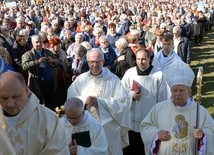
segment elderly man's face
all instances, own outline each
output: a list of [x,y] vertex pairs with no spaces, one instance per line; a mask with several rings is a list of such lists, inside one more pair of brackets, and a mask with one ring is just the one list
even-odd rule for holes
[[90,52],[92,53],[88,54],[87,59],[88,64],[91,74],[95,76],[100,74],[101,73],[104,62],[100,56],[97,52]]
[[100,46],[103,48],[107,48],[109,44],[108,40],[101,40],[100,42]]
[[42,50],[42,40],[39,40],[39,38],[37,38],[33,41],[32,42],[33,48],[37,50]]
[[173,102],[176,106],[185,106],[187,102],[188,97],[191,95],[191,88],[187,86],[178,84],[179,85],[175,85],[171,87],[172,98]]
[[27,87],[21,84],[19,80],[15,79],[14,80],[14,81],[9,80],[5,79],[0,82],[0,104],[5,112],[12,116],[16,115],[21,112],[21,111],[27,103],[28,97],[29,92]]

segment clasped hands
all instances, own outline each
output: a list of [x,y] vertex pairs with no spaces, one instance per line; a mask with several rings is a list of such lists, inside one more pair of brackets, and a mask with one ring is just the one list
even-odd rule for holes
[[[162,130],[160,131],[159,131],[158,135],[158,139],[161,141],[169,141],[171,138],[170,132],[166,130]],[[198,139],[202,139],[204,135],[204,133],[202,129],[195,128],[193,133],[194,137]]]
[[98,108],[98,104],[97,97],[93,96],[88,96],[86,99],[85,104],[88,106],[93,106],[97,108]]

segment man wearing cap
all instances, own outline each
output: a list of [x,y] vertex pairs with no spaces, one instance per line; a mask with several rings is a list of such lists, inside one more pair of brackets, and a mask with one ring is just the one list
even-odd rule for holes
[[213,145],[214,135],[214,123],[213,119],[210,115],[205,108],[199,105],[199,120],[197,129],[196,126],[197,104],[192,97],[191,92],[191,87],[195,76],[192,70],[188,65],[181,61],[176,61],[170,65],[172,66],[166,68],[166,76],[171,77],[167,79],[171,92],[171,98],[165,101],[159,103],[155,105],[145,119],[141,122],[140,127],[141,136],[145,145],[146,154],[170,155],[175,154],[195,155],[196,154],[211,155],[214,151]]

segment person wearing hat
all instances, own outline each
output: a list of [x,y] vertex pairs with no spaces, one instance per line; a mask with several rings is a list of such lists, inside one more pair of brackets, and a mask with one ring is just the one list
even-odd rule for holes
[[213,119],[206,109],[200,105],[198,105],[199,115],[198,127],[196,129],[197,104],[192,97],[191,91],[192,93],[191,87],[195,77],[194,73],[190,66],[182,61],[177,60],[168,67],[166,69],[165,73],[167,77],[167,81],[170,87],[171,93],[171,97],[167,100],[156,104],[142,122],[141,121],[140,128],[141,136],[143,140],[145,147],[146,154],[170,155],[175,154],[195,155],[196,154],[211,155],[214,151],[213,145],[214,135],[214,123]]

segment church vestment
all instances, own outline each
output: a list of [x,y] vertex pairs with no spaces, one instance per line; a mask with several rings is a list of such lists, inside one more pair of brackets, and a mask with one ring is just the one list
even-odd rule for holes
[[116,155],[122,155],[122,147],[128,146],[128,135],[127,133],[131,126],[130,119],[130,114],[128,105],[130,101],[127,97],[125,90],[120,81],[118,77],[111,73],[105,66],[102,70],[102,74],[97,76],[92,76],[89,71],[78,76],[68,89],[68,93],[67,98],[76,97],[80,98],[84,103],[88,96],[93,96],[97,97],[98,103],[98,108],[92,107],[89,110],[90,112],[102,125],[105,133],[109,148],[109,154]]
[[0,154],[3,155],[15,155],[15,152],[12,146],[12,145],[9,140],[6,134],[2,128],[0,128]]
[[151,66],[147,69],[145,71],[141,71],[137,66],[133,67],[126,71],[125,75],[124,76],[121,81],[124,86],[127,90],[130,97],[131,98],[132,98],[134,91],[132,90],[133,82],[134,81],[138,83],[140,87],[140,92],[141,96],[140,100],[133,100],[130,106],[131,112],[131,114],[132,130],[136,132],[140,132],[139,126],[141,122],[156,103],[167,99],[167,88],[165,80],[164,82],[162,72],[157,70],[155,67]]
[[59,124],[59,120],[57,116],[51,111],[45,107],[39,104],[39,99],[32,93],[30,93],[29,98],[27,103],[23,109],[18,115],[9,117],[1,116],[4,120],[1,120],[1,127],[4,128],[11,143],[17,155],[57,155],[69,155],[70,153],[65,141],[65,135]]
[[86,132],[84,131],[89,131],[90,138],[91,142],[91,146],[89,147],[84,147],[80,145],[77,145],[77,155],[107,155],[108,144],[107,143],[104,131],[100,123],[93,118],[89,113],[88,111],[84,111],[84,115],[83,119],[79,124],[74,126],[68,121],[66,117],[64,117],[60,118],[60,123],[62,124],[62,128],[65,129],[66,138],[67,146],[71,141],[71,135],[75,133]]
[[[182,61],[180,57],[172,50],[170,52],[166,58],[163,53],[163,49],[159,51],[154,57],[152,63],[152,65],[158,69],[159,70],[163,72],[164,75],[166,69],[167,68],[175,61],[180,60]],[[170,89],[168,86],[168,94],[167,98],[169,98],[171,94]],[[167,78],[171,78],[169,77],[164,77],[166,81]]]
[[[195,149],[196,139],[193,134],[194,130],[194,126],[196,125],[196,109],[197,105],[195,101],[191,98],[189,98],[189,105],[182,107],[175,106],[172,102],[172,98],[167,100],[156,104],[150,112],[142,122],[140,128],[141,135],[145,145],[146,155],[155,154],[151,152],[153,152],[154,140],[157,139],[157,133],[161,130],[165,130],[170,132],[171,138],[169,141],[160,141],[160,144],[157,155],[178,155],[182,154],[189,155],[195,155]],[[205,152],[200,154],[207,155],[212,155],[214,151],[213,145],[214,135],[214,123],[213,119],[210,115],[205,108],[200,105],[199,108],[199,124],[198,128],[203,130],[205,137],[201,140],[205,143],[202,144],[203,149]]]

